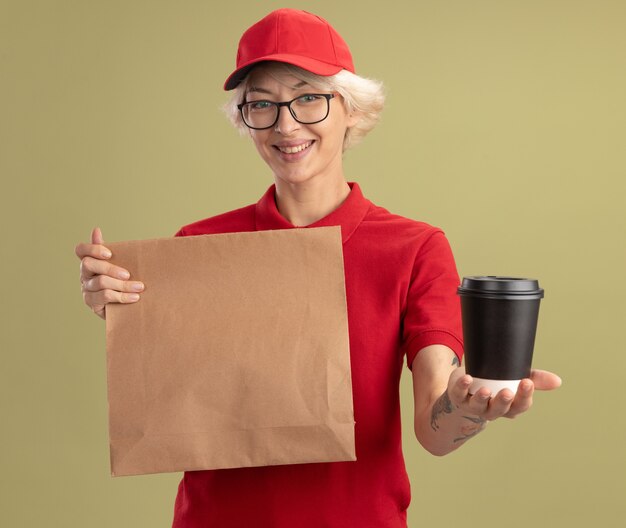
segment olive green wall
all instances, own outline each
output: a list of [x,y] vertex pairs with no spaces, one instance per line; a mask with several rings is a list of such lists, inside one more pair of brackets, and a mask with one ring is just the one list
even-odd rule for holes
[[[532,411],[514,421],[500,420],[457,452],[440,459],[426,454],[412,436],[411,378],[407,369],[402,381],[404,446],[413,491],[409,526],[486,528],[622,526],[625,482],[624,355],[620,332],[624,329],[626,282],[625,146],[626,120],[626,3],[621,1],[481,0],[354,2],[327,1],[291,4],[326,17],[351,45],[358,73],[385,80],[389,97],[382,123],[361,146],[346,155],[346,178],[359,181],[367,197],[393,212],[443,227],[452,245],[460,274],[522,275],[538,278],[547,293],[541,307],[535,366],[557,371],[565,381],[559,392],[538,394]],[[23,527],[169,527],[180,474],[114,478],[109,477],[104,324],[82,304],[74,246],[99,224],[107,241],[170,236],[183,224],[256,201],[273,180],[251,144],[232,130],[218,109],[226,97],[220,86],[233,68],[237,42],[242,30],[285,2],[0,0],[0,148],[2,251],[2,479],[0,524]]]

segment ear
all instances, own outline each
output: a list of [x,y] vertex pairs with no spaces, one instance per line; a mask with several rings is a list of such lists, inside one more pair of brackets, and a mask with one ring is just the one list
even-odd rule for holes
[[355,111],[349,114],[348,113],[347,122],[347,128],[350,128],[356,125],[361,119],[362,115],[360,112]]
[[345,100],[341,94],[337,93],[338,96],[341,100],[342,105],[347,115],[347,121],[346,123],[348,129],[356,125],[361,119],[362,113],[355,110],[349,111],[348,106]]

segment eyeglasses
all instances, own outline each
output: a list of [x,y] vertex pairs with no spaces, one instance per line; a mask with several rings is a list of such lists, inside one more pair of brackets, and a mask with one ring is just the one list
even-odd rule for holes
[[326,119],[329,114],[330,99],[334,98],[336,94],[305,94],[297,97],[290,101],[282,102],[277,102],[265,100],[260,100],[244,102],[236,106],[240,111],[244,122],[248,127],[257,130],[261,130],[274,127],[277,122],[279,117],[280,107],[286,106],[295,120],[302,124],[313,124],[318,123]]

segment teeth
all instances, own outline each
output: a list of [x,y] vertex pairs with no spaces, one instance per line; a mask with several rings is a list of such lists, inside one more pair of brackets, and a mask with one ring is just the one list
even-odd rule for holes
[[299,152],[309,147],[312,143],[313,142],[307,142],[309,143],[302,144],[298,146],[292,147],[278,147],[281,152],[290,154]]

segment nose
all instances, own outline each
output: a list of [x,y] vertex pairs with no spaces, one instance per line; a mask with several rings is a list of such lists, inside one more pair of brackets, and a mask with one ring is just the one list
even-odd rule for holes
[[278,120],[275,125],[275,131],[283,135],[288,135],[299,128],[300,124],[295,120],[289,110],[285,105],[279,108]]

